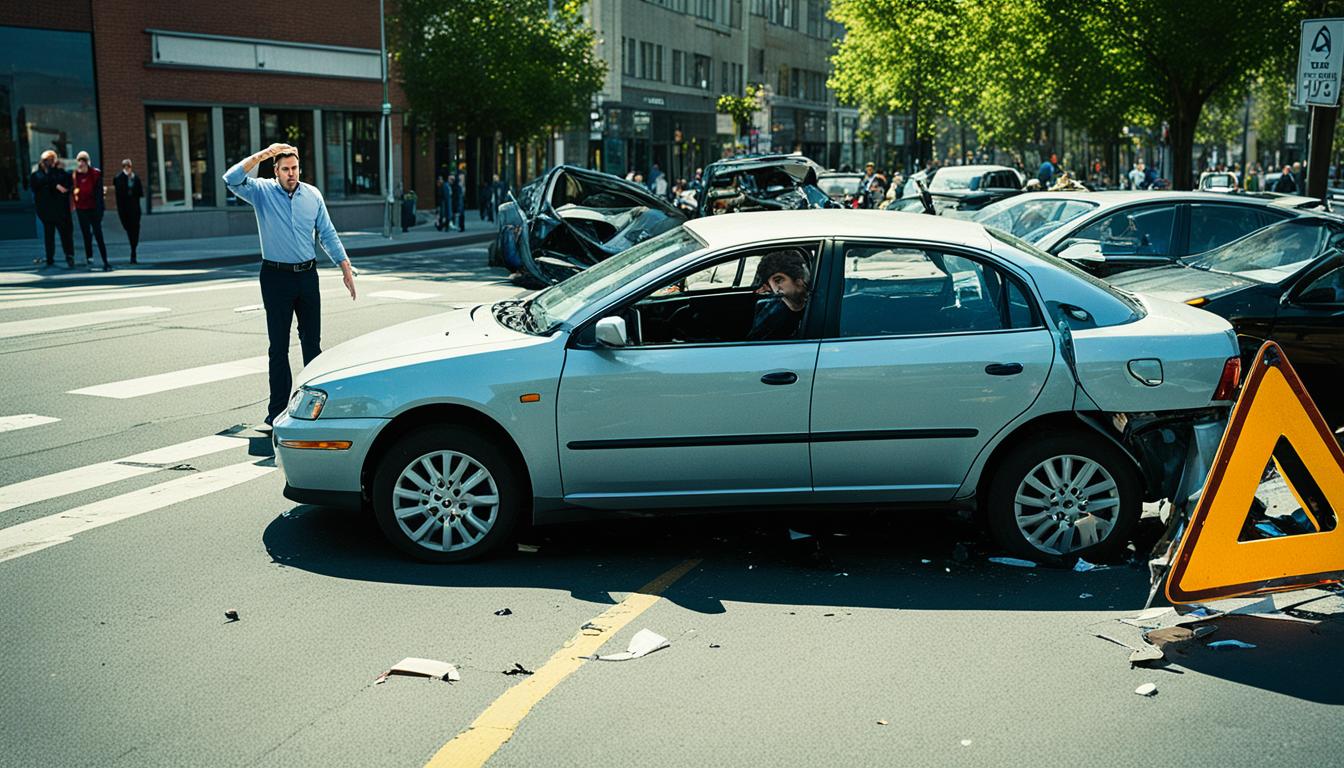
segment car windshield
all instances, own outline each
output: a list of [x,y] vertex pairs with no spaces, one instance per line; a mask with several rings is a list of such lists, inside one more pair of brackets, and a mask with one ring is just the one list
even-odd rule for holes
[[822,177],[818,182],[818,186],[829,195],[836,196],[857,193],[861,179],[859,176],[847,177],[838,177]]
[[528,304],[533,326],[545,333],[568,321],[585,306],[599,301],[627,284],[643,272],[654,269],[701,248],[705,245],[682,225],[644,241],[569,278],[538,293]]
[[975,188],[981,175],[979,170],[967,170],[955,168],[942,168],[928,185],[930,192],[943,191],[963,191]]
[[1313,260],[1331,246],[1339,247],[1344,236],[1338,227],[1322,219],[1305,217],[1281,222],[1257,231],[1218,248],[1181,259],[1182,263],[1195,268],[1233,274],[1261,282],[1278,282]]
[[1096,208],[1098,204],[1091,201],[1060,199],[1041,196],[1017,196],[987,206],[974,216],[973,220],[987,227],[992,227],[1031,243],[1039,242],[1046,234]]

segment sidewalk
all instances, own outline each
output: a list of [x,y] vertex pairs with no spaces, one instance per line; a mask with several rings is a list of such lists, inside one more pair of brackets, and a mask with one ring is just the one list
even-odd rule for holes
[[[391,239],[384,238],[380,232],[364,231],[343,231],[339,234],[348,254],[357,261],[358,257],[423,250],[494,241],[496,231],[496,223],[479,220],[473,211],[466,217],[466,232],[438,232],[431,223],[416,225],[405,233],[395,230]],[[142,241],[138,249],[138,264],[148,266],[221,266],[250,263],[260,260],[260,244],[257,234],[235,236],[176,240]],[[15,240],[0,240],[0,271],[36,270],[39,265],[33,263],[34,258],[44,258],[43,243],[35,238]],[[123,239],[117,241],[107,238],[108,255],[114,269],[129,268],[129,243]],[[77,225],[73,233],[77,269],[85,269],[83,243]],[[63,272],[65,265],[58,234],[56,241],[55,269]],[[93,255],[95,269],[101,269],[101,261],[95,243]],[[319,259],[327,261],[325,254],[315,248]]]

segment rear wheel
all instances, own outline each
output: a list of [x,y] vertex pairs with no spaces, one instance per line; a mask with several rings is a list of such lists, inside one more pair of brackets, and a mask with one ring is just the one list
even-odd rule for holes
[[402,438],[381,460],[373,482],[373,502],[375,517],[384,535],[399,549],[415,558],[433,562],[462,562],[484,556],[506,542],[519,519],[526,494],[520,484],[520,475],[504,453],[470,429],[444,426],[417,430]]
[[1079,557],[1100,560],[1115,557],[1126,545],[1141,512],[1141,481],[1133,463],[1121,450],[1098,435],[1072,431],[1061,434],[1032,436],[1017,444],[1001,464],[990,484],[987,505],[989,527],[1000,546],[1023,558],[1058,562]]

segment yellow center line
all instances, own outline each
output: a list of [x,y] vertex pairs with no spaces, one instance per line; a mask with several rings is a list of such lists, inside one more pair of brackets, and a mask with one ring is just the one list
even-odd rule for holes
[[700,563],[701,559],[689,559],[670,569],[588,623],[602,631],[589,635],[582,630],[574,636],[541,667],[497,698],[461,733],[445,744],[426,764],[426,768],[461,768],[484,765],[511,737],[522,720],[540,700],[584,663],[584,657],[594,655],[608,639],[658,601],[662,592]]

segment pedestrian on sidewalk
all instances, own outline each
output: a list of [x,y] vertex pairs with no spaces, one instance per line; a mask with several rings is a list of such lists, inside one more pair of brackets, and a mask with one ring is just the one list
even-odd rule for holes
[[455,220],[459,231],[465,232],[465,192],[467,167],[465,162],[460,162],[457,171],[451,175],[452,189],[452,207],[450,224]]
[[63,252],[69,269],[74,267],[73,233],[70,211],[70,189],[74,185],[70,175],[61,168],[55,151],[49,150],[42,153],[38,166],[31,176],[30,185],[34,195],[36,211],[42,223],[45,252],[45,268],[54,266],[55,235],[59,233]]
[[77,166],[73,174],[72,204],[79,224],[86,256],[86,265],[92,268],[92,243],[96,239],[103,266],[103,271],[111,271],[112,267],[109,262],[101,224],[105,210],[105,197],[106,189],[103,184],[103,177],[100,169],[92,166],[88,151],[80,151],[76,157]]
[[[228,189],[255,209],[262,252],[260,285],[267,323],[270,391],[265,422],[267,429],[286,408],[292,384],[289,356],[290,330],[296,315],[304,365],[320,354],[320,297],[314,249],[314,233],[328,257],[343,271],[343,281],[353,301],[357,296],[350,262],[330,218],[323,197],[314,186],[300,182],[298,150],[291,145],[276,143],[251,155],[229,169],[223,177]],[[274,158],[275,179],[256,179],[248,175],[260,162]]]
[[122,170],[114,179],[115,194],[118,217],[128,237],[130,245],[130,264],[137,264],[137,251],[142,211],[139,202],[144,196],[144,190],[140,177],[134,172],[132,160],[128,158],[122,161]]

